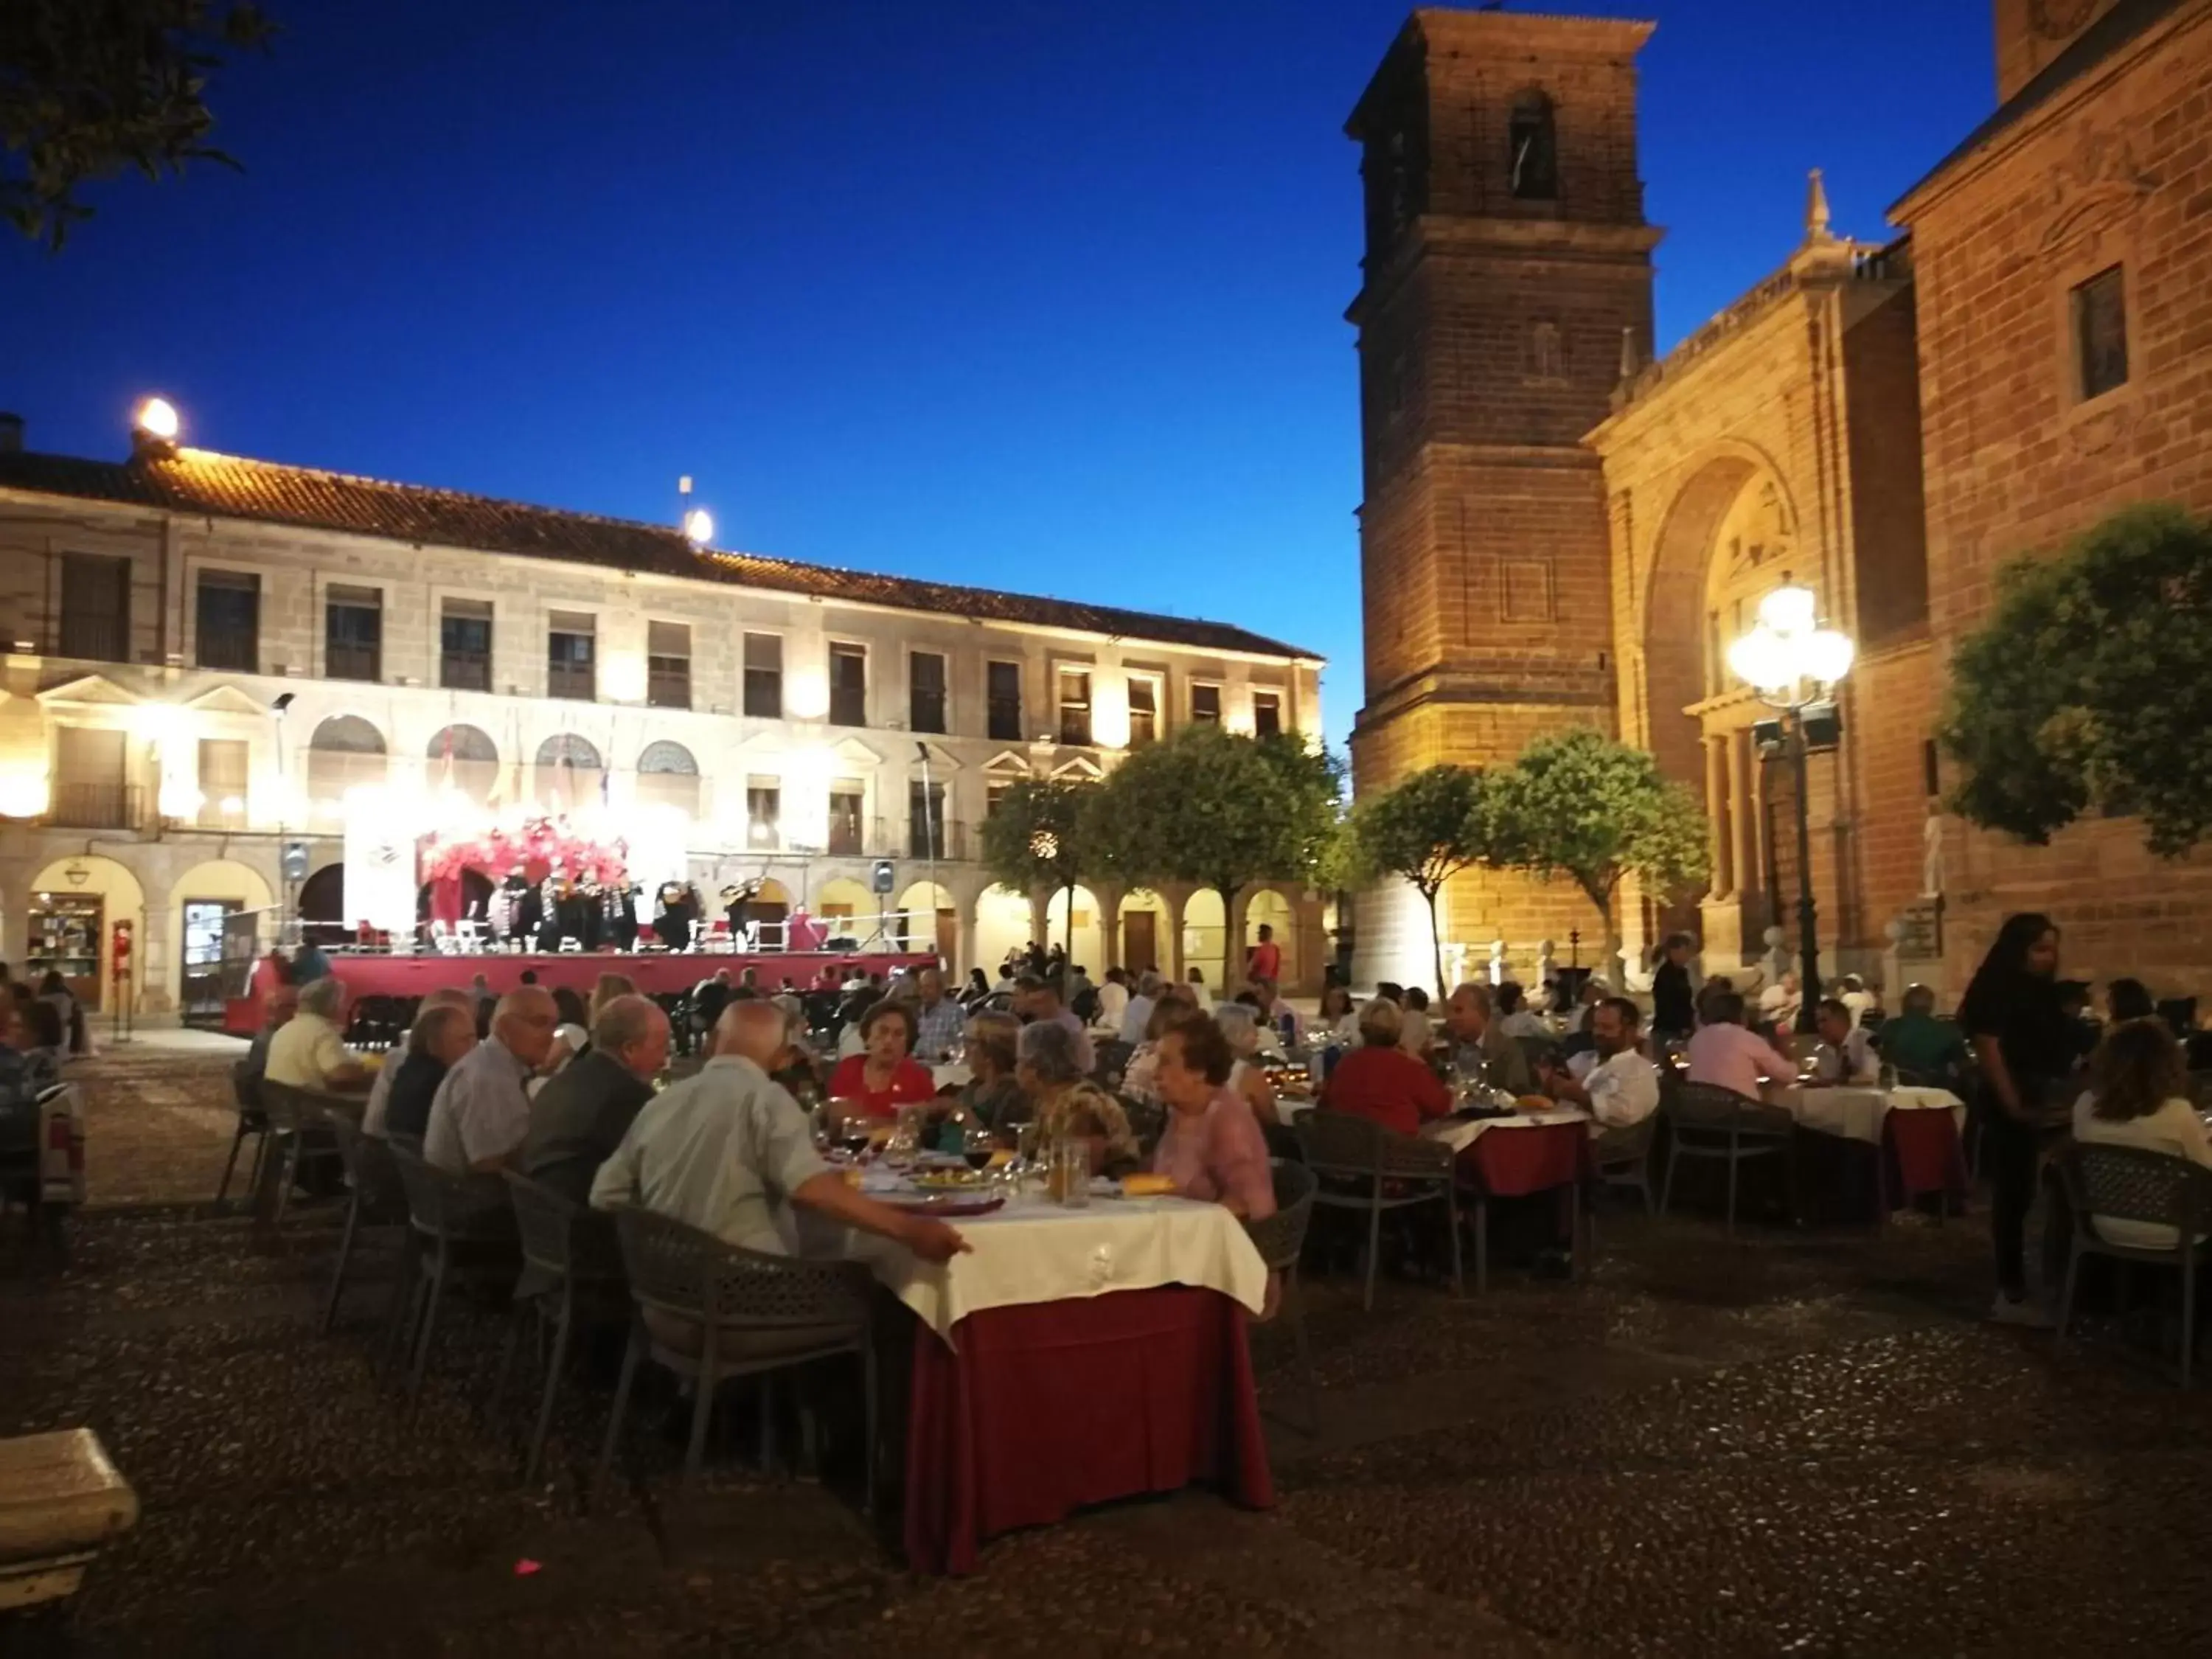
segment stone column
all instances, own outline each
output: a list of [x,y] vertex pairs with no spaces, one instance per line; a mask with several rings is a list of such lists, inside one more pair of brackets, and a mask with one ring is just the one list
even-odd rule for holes
[[1724,897],[1735,892],[1736,882],[1729,818],[1730,784],[1729,771],[1729,738],[1724,735],[1710,735],[1705,740],[1706,757],[1706,790],[1711,872],[1711,890],[1714,896]]
[[1759,889],[1762,879],[1758,851],[1758,809],[1750,731],[1745,727],[1725,736],[1733,782],[1729,793],[1731,808],[1729,826],[1735,891],[1739,897]]

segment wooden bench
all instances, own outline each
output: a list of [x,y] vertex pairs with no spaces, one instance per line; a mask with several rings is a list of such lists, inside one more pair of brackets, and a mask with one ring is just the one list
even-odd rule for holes
[[0,1439],[0,1612],[71,1595],[100,1551],[136,1523],[139,1507],[136,1494],[110,1461],[97,1436],[88,1428]]

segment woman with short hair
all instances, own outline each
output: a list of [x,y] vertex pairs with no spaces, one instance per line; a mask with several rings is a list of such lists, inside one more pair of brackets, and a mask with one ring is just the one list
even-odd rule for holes
[[1260,1049],[1261,1029],[1254,1010],[1240,1004],[1224,1006],[1217,1012],[1216,1021],[1233,1058],[1225,1087],[1247,1104],[1257,1122],[1267,1127],[1281,1127],[1275,1092],[1266,1070],[1255,1059]]
[[1432,1071],[1401,1048],[1404,1017],[1397,1004],[1379,995],[1363,1008],[1358,1019],[1362,1044],[1344,1056],[1325,1082],[1320,1103],[1328,1109],[1365,1116],[1394,1132],[1409,1135],[1417,1133],[1423,1121],[1448,1115],[1454,1108],[1451,1093]]
[[842,1059],[832,1073],[827,1089],[830,1099],[856,1102],[866,1116],[880,1119],[894,1118],[900,1105],[927,1103],[935,1097],[935,1081],[930,1070],[910,1057],[917,1026],[911,1003],[886,996],[868,1011],[859,1022],[863,1051]]
[[1273,1174],[1264,1137],[1247,1101],[1229,1085],[1234,1059],[1231,1038],[1216,1018],[1185,1012],[1168,1024],[1160,1040],[1158,1081],[1162,1099],[1170,1108],[1169,1123],[1153,1155],[1152,1171],[1175,1181],[1177,1193],[1185,1198],[1220,1203],[1246,1221],[1263,1220],[1276,1212]]
[[1092,1173],[1118,1176],[1136,1168],[1139,1161],[1139,1147],[1121,1103],[1085,1075],[1076,1060],[1075,1035],[1068,1027],[1042,1020],[1022,1028],[1018,1044],[1017,1076],[1024,1097],[1024,1121],[1036,1123],[1042,1146],[1068,1139],[1088,1144]]
[[1002,1012],[981,1012],[970,1017],[964,1032],[964,1056],[972,1078],[959,1091],[950,1121],[963,1129],[971,1121],[995,1133],[1023,1115],[1024,1094],[1016,1076],[1018,1041],[1023,1027],[1015,1016]]

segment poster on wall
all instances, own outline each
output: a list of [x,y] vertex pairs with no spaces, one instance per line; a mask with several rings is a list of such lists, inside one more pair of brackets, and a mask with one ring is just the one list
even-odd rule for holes
[[405,950],[415,935],[417,901],[414,841],[399,828],[403,817],[380,788],[364,787],[349,791],[345,799],[343,852],[344,923],[349,928],[365,921],[375,929],[390,932],[394,949]]

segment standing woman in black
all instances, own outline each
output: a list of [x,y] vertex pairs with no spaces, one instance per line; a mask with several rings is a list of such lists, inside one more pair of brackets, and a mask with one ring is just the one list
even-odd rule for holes
[[1959,1019],[1980,1067],[1984,1161],[1992,1182],[1991,1223],[1998,1290],[1990,1316],[2000,1322],[2047,1326],[2049,1318],[2028,1294],[2024,1263],[2024,1225],[2034,1198],[2039,1152],[2051,1126],[2064,1119],[2052,1106],[2055,1092],[2073,1068],[2076,1056],[2057,982],[2059,932],[2047,915],[2030,912],[2008,917],[1961,1000]]

